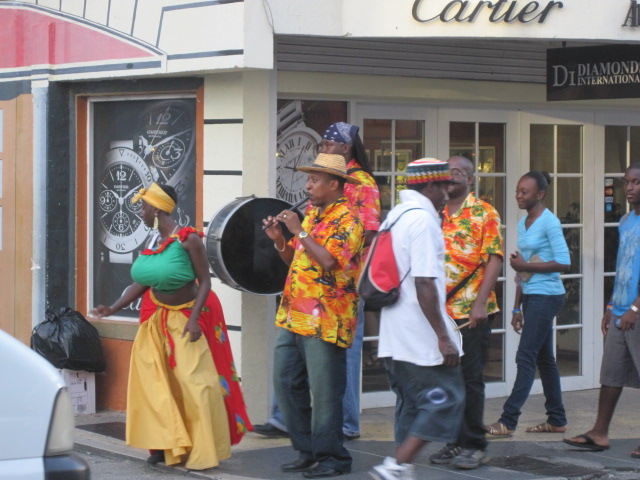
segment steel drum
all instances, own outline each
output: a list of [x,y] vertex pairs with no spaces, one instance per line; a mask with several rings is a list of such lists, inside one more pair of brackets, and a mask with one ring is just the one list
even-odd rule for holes
[[[284,200],[273,198],[259,198],[253,196],[239,198],[220,209],[212,218],[208,227],[205,244],[208,259],[215,276],[225,284],[239,290],[262,295],[270,295],[282,293],[289,266],[283,262],[270,239],[262,229],[262,219],[270,216],[274,216],[286,209],[290,209],[292,205]],[[293,236],[283,224],[281,224],[285,237],[288,241]]]

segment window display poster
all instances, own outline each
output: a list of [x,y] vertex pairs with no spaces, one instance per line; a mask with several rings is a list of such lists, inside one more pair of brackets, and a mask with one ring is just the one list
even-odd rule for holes
[[[178,204],[173,214],[180,226],[192,225],[195,215],[195,99],[171,99],[107,101],[93,103],[93,147],[92,151],[93,175],[91,192],[93,205],[93,304],[111,305],[131,283],[130,267],[144,247],[151,231],[141,220],[141,201],[133,205],[132,198],[141,189],[155,182],[172,186],[178,194]],[[122,310],[119,315],[130,317],[138,317],[139,301]]]
[[332,101],[278,100],[277,115],[277,164],[276,191],[277,197],[293,204],[304,198],[307,175],[302,172],[298,171],[298,167],[311,165],[319,152],[319,147],[324,131],[333,123],[347,120],[347,102]]

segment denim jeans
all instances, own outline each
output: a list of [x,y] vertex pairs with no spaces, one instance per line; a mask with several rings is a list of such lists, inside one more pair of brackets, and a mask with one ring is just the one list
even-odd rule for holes
[[[483,376],[491,335],[491,325],[495,316],[491,314],[487,322],[472,329],[468,327],[461,329],[464,354],[461,358],[461,366],[465,384],[466,400],[463,420],[457,442],[458,446],[466,449],[485,450],[487,443],[484,426],[485,385]],[[468,318],[456,319],[456,323],[460,325],[466,322]]]
[[359,304],[358,313],[358,321],[355,336],[352,345],[347,351],[347,381],[345,394],[343,400],[343,434],[350,436],[360,435],[360,381],[361,371],[362,351],[364,332],[364,302],[361,300]]
[[534,379],[536,365],[539,371],[545,397],[545,407],[548,418],[547,422],[554,426],[563,426],[567,424],[566,413],[563,405],[559,372],[554,355],[553,338],[553,319],[560,312],[565,300],[565,295],[532,295],[523,295],[522,304],[524,324],[516,357],[517,369],[517,374],[514,386],[511,393],[503,407],[503,412],[499,422],[511,430],[515,429],[523,406],[530,392]]
[[[280,328],[277,337],[274,360],[274,384],[277,396],[294,449],[298,451],[302,459],[319,461],[322,465],[345,473],[350,472],[352,460],[350,454],[343,445],[344,439],[342,431],[342,400],[344,396],[346,381],[346,349],[315,338],[302,336]],[[310,401],[313,396],[313,407]]]
[[[350,436],[360,435],[360,383],[363,337],[364,337],[364,302],[360,301],[358,313],[358,322],[355,336],[352,345],[347,351],[347,381],[345,394],[343,400],[343,434]],[[282,413],[278,405],[276,397],[274,396],[271,409],[271,416],[268,422],[280,430],[287,432],[288,430],[284,421]]]

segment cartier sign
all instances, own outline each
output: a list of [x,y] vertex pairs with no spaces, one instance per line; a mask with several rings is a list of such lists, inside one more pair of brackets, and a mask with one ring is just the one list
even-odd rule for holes
[[547,50],[547,101],[561,100],[603,99],[620,98],[640,98],[640,45],[612,45],[606,46],[567,48],[551,49]]
[[494,1],[478,0],[453,0],[448,3],[439,11],[433,7],[431,0],[415,0],[412,9],[413,18],[418,22],[425,23],[438,20],[445,23],[453,22],[464,23],[471,23],[483,19],[493,23],[503,22],[508,23],[543,23],[553,11],[563,8],[563,2],[557,1],[540,2],[535,1],[499,0]]

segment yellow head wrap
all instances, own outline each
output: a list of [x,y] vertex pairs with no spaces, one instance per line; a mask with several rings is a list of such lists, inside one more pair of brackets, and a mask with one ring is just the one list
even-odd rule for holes
[[136,193],[132,199],[132,203],[135,204],[141,199],[152,206],[168,213],[172,213],[176,205],[172,198],[168,195],[154,182],[147,188],[143,188]]

